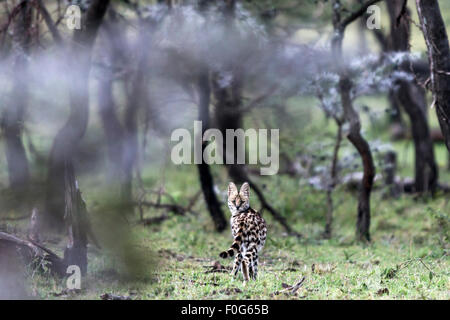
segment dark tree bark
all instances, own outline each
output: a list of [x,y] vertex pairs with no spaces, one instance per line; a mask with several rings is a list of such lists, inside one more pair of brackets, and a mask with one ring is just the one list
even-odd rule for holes
[[60,229],[63,225],[65,176],[65,165],[67,161],[71,162],[79,142],[84,135],[88,123],[89,109],[88,86],[91,63],[91,53],[98,29],[104,16],[109,3],[108,0],[97,0],[92,2],[86,14],[84,25],[81,30],[75,30],[73,37],[72,55],[70,64],[71,68],[70,105],[70,114],[68,120],[61,130],[57,133],[50,154],[48,175],[47,182],[47,191],[46,200],[47,206],[45,224],[48,226]]
[[3,116],[2,127],[5,140],[5,150],[8,168],[9,180],[10,187],[14,190],[21,192],[27,187],[29,179],[29,167],[25,149],[22,140],[22,135],[26,105],[28,101],[27,68],[28,55],[30,51],[31,40],[32,10],[32,3],[25,1],[20,4],[20,12],[16,17],[16,21],[14,25],[14,44],[17,48],[17,56],[14,63],[14,76],[11,97],[8,101]]
[[370,197],[373,185],[373,181],[375,176],[375,167],[371,151],[368,143],[360,133],[361,125],[358,113],[354,109],[351,97],[352,82],[343,63],[342,50],[342,43],[346,27],[366,12],[368,6],[377,2],[376,0],[371,0],[364,3],[359,10],[355,11],[344,19],[341,18],[341,14],[342,6],[339,0],[333,0],[333,16],[334,36],[332,40],[332,51],[336,61],[339,78],[339,90],[343,111],[345,121],[349,124],[349,130],[347,134],[347,138],[357,150],[361,158],[363,166],[363,176],[358,201],[356,232],[358,240],[370,241]]
[[[214,222],[215,227],[217,231],[222,231],[226,229],[227,223],[219,202],[214,191],[214,186],[213,177],[210,171],[209,165],[203,161],[197,165],[199,173],[199,177],[202,190],[209,212]],[[207,70],[200,73],[198,77],[198,85],[197,83],[199,98],[199,120],[202,121],[202,137],[206,130],[210,128],[210,115],[209,110],[211,89],[210,91],[209,73]],[[202,155],[207,143],[202,141]]]
[[409,51],[410,31],[410,24],[407,18],[409,15],[409,10],[404,11],[403,3],[406,1],[402,0],[391,0],[386,2],[387,6],[390,20],[390,31],[388,43],[389,43],[388,47],[386,51]]
[[[401,80],[398,89],[393,92],[394,98],[404,109],[408,115],[410,121],[415,150],[415,192],[424,192],[429,191],[434,192],[436,188],[438,180],[438,168],[436,164],[434,153],[433,143],[430,136],[430,132],[427,117],[427,106],[424,90],[416,83]],[[409,51],[410,27],[409,14],[408,10],[404,6],[405,0],[393,0],[387,2],[388,12],[389,12],[391,28],[390,33],[390,51]],[[409,62],[400,67],[406,72],[412,72]]]
[[88,245],[87,233],[89,229],[89,224],[87,218],[86,206],[83,200],[76,180],[73,166],[70,160],[65,163],[65,214],[64,212],[69,238],[68,244],[64,252],[64,262],[67,266],[72,265],[77,265],[80,269],[82,275],[86,275],[88,262],[87,257],[87,243]]
[[350,125],[349,131],[347,135],[348,140],[350,141],[357,150],[362,160],[363,166],[363,177],[358,202],[358,209],[356,230],[358,239],[363,240],[370,241],[370,211],[370,197],[373,185],[373,181],[376,173],[371,151],[368,143],[360,133],[361,127],[359,116],[353,107],[350,92],[352,85],[351,80],[344,75],[341,78],[339,84],[339,88],[345,119]]
[[441,129],[445,138],[447,148],[450,153],[450,53],[449,42],[444,22],[440,10],[438,0],[416,0],[416,4],[419,18],[422,30],[428,50],[428,57],[430,66],[431,78],[431,87],[433,94],[434,104]]
[[427,122],[425,98],[423,89],[412,83],[401,81],[397,94],[398,99],[404,108],[410,119],[411,125],[411,129],[415,150],[415,172],[414,191],[419,193],[429,191],[434,192],[437,186],[438,180],[438,168],[435,161],[433,144],[430,135],[429,127]]
[[[396,140],[404,137],[406,133],[405,130],[406,130],[402,116],[400,106],[397,99],[396,99],[394,90],[390,89],[388,93],[388,97],[390,108],[388,116],[389,121],[393,126],[392,139]],[[381,29],[375,28],[371,30],[383,53],[384,52],[388,52],[392,50],[392,38],[389,34],[385,35]],[[369,16],[367,12],[360,20],[366,22]],[[392,5],[391,1],[386,1],[389,9]],[[364,1],[360,0],[360,2],[362,5]]]

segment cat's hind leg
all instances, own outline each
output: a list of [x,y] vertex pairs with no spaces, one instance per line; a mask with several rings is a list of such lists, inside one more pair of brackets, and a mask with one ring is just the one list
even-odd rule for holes
[[244,283],[248,281],[249,279],[249,270],[250,262],[245,256],[242,261],[242,272],[244,279]]
[[243,258],[242,254],[240,253],[238,253],[235,258],[233,267],[232,274],[234,278],[236,277],[241,267],[242,262]]

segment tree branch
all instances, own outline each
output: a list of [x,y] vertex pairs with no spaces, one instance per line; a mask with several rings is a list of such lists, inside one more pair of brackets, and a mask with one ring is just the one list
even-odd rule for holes
[[366,13],[368,7],[376,3],[382,1],[380,0],[369,0],[369,1],[361,6],[361,8],[354,12],[340,23],[341,27],[345,28],[346,27],[354,21]]
[[51,17],[49,13],[42,2],[42,0],[37,0],[38,6],[41,13],[48,28],[54,39],[57,44],[62,44],[63,40]]

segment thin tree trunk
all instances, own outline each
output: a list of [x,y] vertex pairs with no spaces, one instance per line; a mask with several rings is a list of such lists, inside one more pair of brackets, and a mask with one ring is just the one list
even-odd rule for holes
[[3,116],[3,120],[2,127],[5,140],[5,150],[8,168],[9,180],[10,187],[14,190],[19,191],[24,191],[28,184],[29,178],[29,169],[28,162],[24,146],[22,140],[22,135],[25,109],[28,101],[27,68],[28,55],[30,51],[31,40],[32,10],[32,6],[30,2],[26,1],[21,3],[20,13],[16,18],[14,30],[14,43],[17,48],[17,56],[14,63],[14,77],[11,97],[8,101]]
[[358,202],[358,209],[356,229],[358,239],[370,241],[370,197],[375,175],[375,168],[371,151],[368,143],[362,136],[360,132],[361,126],[359,116],[353,107],[350,95],[350,91],[352,86],[351,80],[345,76],[342,76],[339,83],[339,90],[345,117],[350,126],[347,136],[348,140],[354,145],[361,157],[363,165],[363,177]]
[[[201,186],[205,201],[217,231],[222,231],[226,229],[227,223],[219,202],[214,191],[214,186],[213,177],[210,171],[209,165],[203,161],[197,165],[199,176]],[[210,119],[209,109],[210,101],[210,92],[209,73],[207,70],[200,73],[198,80],[199,106],[199,120],[202,121],[202,136],[209,127]],[[202,154],[207,145],[206,142],[202,141]]]
[[386,186],[388,191],[385,195],[386,198],[397,198],[401,191],[398,184],[396,183],[395,179],[397,168],[397,154],[393,151],[388,151],[384,157],[384,174],[383,174]]
[[51,227],[60,229],[63,224],[64,209],[65,205],[64,196],[65,184],[64,177],[66,161],[72,161],[79,142],[84,135],[88,124],[89,109],[88,86],[91,63],[91,54],[98,29],[104,16],[110,0],[97,0],[92,2],[86,14],[85,23],[81,30],[74,30],[72,53],[70,63],[71,68],[70,105],[70,114],[68,120],[61,130],[56,135],[50,154],[48,175],[47,182],[47,192],[46,199],[47,207],[45,220],[45,224]]
[[324,233],[324,238],[330,239],[332,235],[333,209],[334,211],[333,200],[332,195],[336,184],[337,176],[338,155],[342,139],[342,124],[338,123],[338,128],[336,138],[335,146],[334,146],[332,162],[330,172],[330,183],[327,189],[327,206],[326,223]]
[[416,0],[417,11],[427,47],[431,74],[431,85],[436,112],[442,132],[444,136],[447,148],[450,153],[450,53],[449,42],[444,22],[440,10],[438,0]]
[[342,42],[347,25],[363,14],[366,10],[368,5],[377,2],[376,0],[368,1],[357,11],[344,20],[341,19],[341,15],[342,6],[339,0],[333,0],[333,16],[334,36],[332,40],[332,51],[336,61],[339,78],[339,90],[343,111],[345,121],[349,124],[349,130],[347,134],[347,138],[357,150],[361,158],[363,166],[363,177],[358,200],[357,218],[356,229],[357,239],[365,241],[370,241],[370,197],[375,175],[375,167],[371,151],[368,143],[360,133],[361,125],[358,113],[354,109],[351,97],[352,82],[343,63],[342,50]]

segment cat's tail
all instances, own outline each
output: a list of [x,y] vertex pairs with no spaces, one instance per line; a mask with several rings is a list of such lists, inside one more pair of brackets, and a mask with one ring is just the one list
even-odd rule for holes
[[236,235],[232,244],[229,249],[220,253],[219,256],[224,259],[229,257],[233,257],[235,254],[240,252],[242,241],[242,236],[243,230],[241,229],[240,228]]

